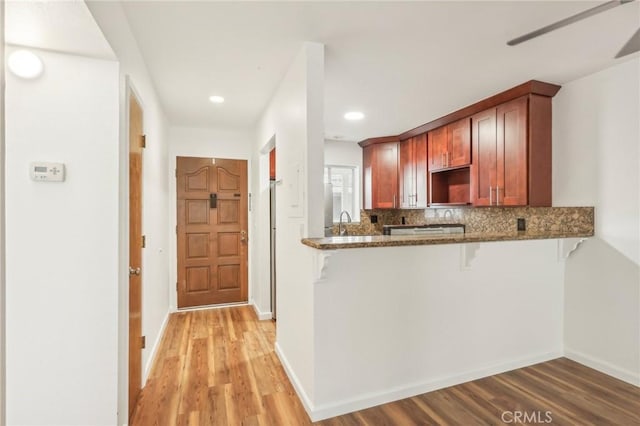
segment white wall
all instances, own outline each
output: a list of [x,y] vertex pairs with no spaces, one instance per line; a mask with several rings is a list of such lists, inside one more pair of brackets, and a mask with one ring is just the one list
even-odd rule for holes
[[276,237],[277,285],[277,350],[294,375],[293,382],[307,394],[311,393],[313,384],[312,355],[313,346],[311,266],[306,248],[301,244],[300,239],[306,236],[323,236],[323,144],[324,46],[316,43],[305,43],[291,65],[259,122],[252,157],[259,166],[258,175],[252,181],[257,218],[252,248],[259,255],[253,272],[260,280],[256,303],[260,311],[269,311],[269,197],[268,150],[264,149],[275,136],[277,177],[282,181],[277,187]]
[[4,126],[5,120],[4,115],[5,93],[4,49],[4,2],[0,2],[0,425],[5,425],[5,320],[5,234],[5,172],[4,168],[5,160],[5,144],[4,137],[5,133]]
[[135,91],[143,109],[147,147],[143,153],[143,232],[147,239],[147,246],[143,251],[142,297],[142,332],[147,338],[147,347],[142,351],[143,374],[143,385],[148,374],[169,313],[169,298],[171,286],[169,279],[169,221],[168,212],[170,196],[166,171],[168,167],[168,142],[166,118],[145,64],[120,3],[116,2],[87,2],[89,9],[113,50],[120,64],[119,105],[120,132],[119,137],[120,154],[119,193],[119,275],[118,280],[119,296],[118,300],[119,312],[119,366],[118,370],[119,384],[118,390],[119,424],[126,423],[128,410],[128,257],[129,246],[128,231],[128,100],[130,87]]
[[640,59],[636,58],[564,85],[553,101],[553,142],[554,205],[595,205],[595,236],[577,250],[569,259],[566,270],[565,343],[567,356],[633,383],[640,385],[640,178]]
[[[176,157],[181,156],[239,159],[248,160],[248,179],[250,183],[253,168],[250,158],[250,152],[253,141],[253,131],[236,129],[191,128],[178,126],[169,128],[169,157],[167,173],[169,185],[169,219],[170,227],[169,248],[170,254],[169,259],[170,283],[177,283],[177,244],[175,230],[177,224],[176,183],[175,173],[176,163]],[[177,292],[174,284],[170,289],[170,305],[172,310],[177,310]],[[249,277],[249,297],[251,300],[253,287],[251,283],[254,278],[250,272]],[[249,228],[252,229],[253,215],[250,211],[249,216]],[[249,267],[251,272],[252,254],[250,251],[249,256]],[[252,240],[252,231],[248,237]]]
[[324,161],[326,165],[332,165],[353,166],[358,167],[361,171],[362,165],[362,148],[355,142],[347,141],[325,140],[324,151]]
[[[7,74],[6,111],[6,219],[9,224],[6,235],[7,313],[7,423],[11,425],[112,425],[116,423],[117,399],[117,353],[118,207],[118,137],[118,66],[116,62],[38,51],[46,70],[40,78],[30,81]],[[58,161],[66,164],[67,178],[64,183],[37,183],[30,180],[28,167],[31,161]]]
[[[357,167],[355,186],[357,193],[356,203],[361,210],[362,206],[362,160],[363,156],[361,147],[355,142],[347,141],[325,140],[325,148],[324,152],[325,158],[325,165],[333,165]],[[353,220],[358,222],[360,218],[358,214]]]
[[312,419],[316,420],[352,411],[555,358],[562,355],[563,279],[564,263],[557,260],[557,240],[485,243],[476,245],[475,258],[469,257],[470,270],[461,268],[463,244],[351,249],[328,252],[316,251],[316,269],[318,277],[314,285],[314,329],[315,339],[313,361],[316,374],[314,390]]

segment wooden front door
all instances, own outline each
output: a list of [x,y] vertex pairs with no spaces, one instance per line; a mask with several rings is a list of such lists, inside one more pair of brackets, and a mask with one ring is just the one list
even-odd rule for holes
[[237,160],[184,157],[178,157],[176,173],[177,183],[177,242],[178,276],[177,291],[179,308],[205,305],[240,302],[246,302],[248,298],[248,268],[247,263],[248,251],[247,246],[248,242],[247,225],[248,219],[247,160]]
[[129,415],[131,416],[136,405],[142,386],[142,380],[141,359],[142,355],[141,318],[142,294],[141,283],[142,253],[142,159],[143,137],[143,111],[135,98],[132,94],[129,101],[130,110],[129,115],[129,247],[129,365]]

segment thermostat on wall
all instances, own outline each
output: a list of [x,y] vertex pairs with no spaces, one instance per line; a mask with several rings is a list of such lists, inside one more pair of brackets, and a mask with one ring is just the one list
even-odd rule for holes
[[30,164],[30,171],[31,177],[34,181],[49,182],[60,182],[64,181],[65,177],[65,167],[63,163],[35,162]]

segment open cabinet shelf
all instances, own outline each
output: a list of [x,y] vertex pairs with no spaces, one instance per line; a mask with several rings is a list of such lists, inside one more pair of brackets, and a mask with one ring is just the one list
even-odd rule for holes
[[430,205],[436,206],[439,205],[471,205],[470,186],[470,167],[464,167],[451,170],[439,171],[430,172]]

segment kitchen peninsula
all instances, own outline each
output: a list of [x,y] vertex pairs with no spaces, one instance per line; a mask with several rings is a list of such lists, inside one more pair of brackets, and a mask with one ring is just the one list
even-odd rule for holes
[[[301,239],[305,267],[312,277],[297,289],[299,340],[303,346],[288,358],[275,346],[286,369],[313,420],[322,419],[560,357],[563,353],[564,260],[594,233],[594,209],[590,207],[551,207],[551,98],[561,87],[533,80],[397,136],[374,138],[363,141],[363,207],[360,223],[347,225],[348,236]],[[406,226],[464,225],[465,233],[436,235],[382,235],[383,225]]]
[[411,236],[354,236],[304,240],[302,247],[311,278],[299,291],[306,296],[298,301],[302,306],[297,321],[301,329],[313,331],[314,340],[301,353],[295,364],[280,354],[282,361],[313,419],[317,420],[400,399],[560,357],[563,353],[564,261],[593,232],[570,233],[580,238],[566,238],[569,234],[561,232],[541,235],[541,240],[525,234],[525,240],[497,242],[491,234],[472,236],[417,237]]
[[[349,236],[302,239],[302,243],[311,247],[324,250],[351,248],[382,247],[409,245],[426,245],[545,239],[582,238],[593,236],[594,230],[594,211],[593,207],[499,208],[471,208],[447,209],[450,218],[436,217],[439,209],[404,211],[392,211],[362,212],[360,224],[347,226]],[[443,225],[460,224],[465,226],[466,233],[456,234],[432,235],[381,235],[381,223],[371,224],[371,216],[375,216],[378,220],[383,220],[385,224],[398,224],[405,220],[407,226],[428,224],[435,225]],[[519,219],[524,229],[518,231],[517,224]]]
[[[315,336],[312,345],[305,350],[308,369],[296,369],[280,354],[284,365],[313,419],[317,420],[400,399],[560,357],[563,345],[564,262],[593,232],[593,208],[558,208],[566,221],[535,230],[536,220],[529,220],[534,230],[505,232],[497,229],[437,236],[356,235],[301,240],[311,274],[310,285],[300,289],[307,297],[299,322]],[[301,386],[303,370],[313,379]]]

